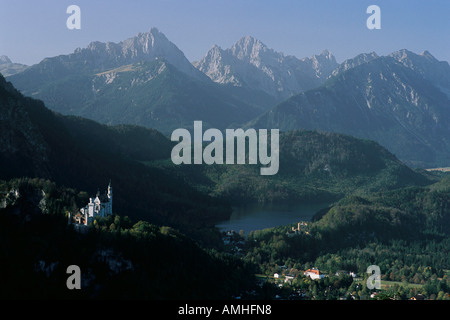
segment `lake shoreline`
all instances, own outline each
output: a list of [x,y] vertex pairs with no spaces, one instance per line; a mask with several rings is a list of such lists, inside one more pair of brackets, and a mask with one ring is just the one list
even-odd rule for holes
[[313,204],[253,204],[237,206],[232,206],[232,213],[229,219],[218,222],[215,226],[217,228],[222,232],[232,231],[239,232],[243,230],[244,234],[248,235],[250,231],[259,230],[281,226],[295,224],[301,221],[311,221],[313,217],[327,209],[331,205],[328,201],[327,203]]

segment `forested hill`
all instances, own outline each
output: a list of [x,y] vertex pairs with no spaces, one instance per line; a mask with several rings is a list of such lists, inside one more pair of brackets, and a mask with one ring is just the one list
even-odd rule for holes
[[108,127],[85,119],[61,116],[47,109],[42,102],[23,96],[0,76],[0,108],[1,114],[0,123],[2,135],[0,137],[0,179],[9,179],[19,177],[35,177],[48,179],[62,185],[95,194],[100,188],[105,188],[111,179],[116,196],[115,202],[115,211],[136,220],[143,219],[156,223],[183,226],[201,223],[210,223],[229,214],[229,208],[198,192],[182,181],[159,169],[146,167],[136,160],[152,160],[169,157],[172,143],[161,134],[153,130],[129,126]]
[[[253,262],[259,266],[259,272],[270,276],[275,272],[281,273],[302,274],[305,269],[315,267],[326,277],[322,280],[308,281],[307,277],[299,276],[293,281],[290,292],[301,292],[303,299],[327,300],[350,299],[375,299],[408,300],[421,295],[427,299],[450,299],[450,285],[448,269],[450,265],[448,250],[450,239],[450,180],[448,176],[435,184],[424,187],[408,187],[395,190],[379,192],[364,196],[347,196],[319,214],[310,222],[303,226],[301,232],[293,235],[291,230],[296,224],[251,232],[247,238],[243,260]],[[368,274],[367,267],[373,265],[379,266],[383,289],[376,291],[379,296],[372,295],[375,291],[370,289],[365,285]],[[348,275],[349,282],[345,282],[345,276],[350,270],[358,276],[354,280]]]
[[[127,216],[116,215],[105,218],[97,218],[92,227],[82,232],[75,231],[72,225],[68,225],[65,211],[85,203],[88,194],[71,189],[59,186],[49,180],[20,178],[5,182],[0,181],[0,263],[0,271],[4,276],[0,278],[0,299],[150,299],[157,300],[180,299],[228,299],[254,287],[252,270],[240,260],[215,251],[204,250],[196,242],[171,227],[154,225],[146,221],[133,221]],[[66,269],[74,264],[81,269],[81,290],[69,290],[66,285],[69,275]],[[215,281],[205,281],[205,277],[212,278]]]
[[149,162],[149,166],[162,167],[176,175],[183,176],[188,183],[215,196],[230,200],[234,203],[247,203],[251,202],[270,203],[289,203],[307,202],[324,203],[334,201],[349,194],[355,193],[364,194],[370,192],[384,190],[391,190],[407,186],[422,186],[434,182],[426,174],[412,170],[400,161],[391,153],[377,143],[369,140],[361,139],[342,134],[301,130],[296,130],[282,133],[280,139],[279,172],[271,176],[260,176],[260,164],[250,165],[229,165],[175,166],[170,161],[164,162]]

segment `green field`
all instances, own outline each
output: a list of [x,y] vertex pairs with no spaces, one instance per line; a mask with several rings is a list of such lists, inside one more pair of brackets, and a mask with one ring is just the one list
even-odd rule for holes
[[390,288],[394,286],[394,285],[398,285],[407,288],[422,288],[423,286],[423,284],[417,284],[405,282],[395,281],[390,281],[382,280],[381,283],[381,288],[385,290]]

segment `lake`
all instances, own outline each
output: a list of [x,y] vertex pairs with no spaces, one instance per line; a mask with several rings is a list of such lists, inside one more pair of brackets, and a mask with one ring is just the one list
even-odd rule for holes
[[221,231],[234,230],[236,233],[243,229],[246,236],[250,231],[257,230],[296,223],[300,221],[310,221],[314,214],[321,209],[325,208],[330,204],[307,204],[301,205],[252,205],[236,207],[234,208],[229,220],[219,222],[216,226]]

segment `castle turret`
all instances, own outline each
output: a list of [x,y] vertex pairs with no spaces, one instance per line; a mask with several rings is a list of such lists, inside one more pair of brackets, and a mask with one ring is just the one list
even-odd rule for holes
[[107,193],[108,198],[111,203],[112,203],[113,193],[112,184],[111,186],[111,181],[110,181],[108,186]]
[[92,199],[93,198],[89,198],[90,201],[87,206],[86,217],[85,222],[86,220],[86,225],[87,225],[92,222],[95,216],[95,204]]
[[111,181],[110,181],[108,186],[107,193],[108,200],[107,211],[106,213],[112,215],[113,196],[113,191],[111,183]]

